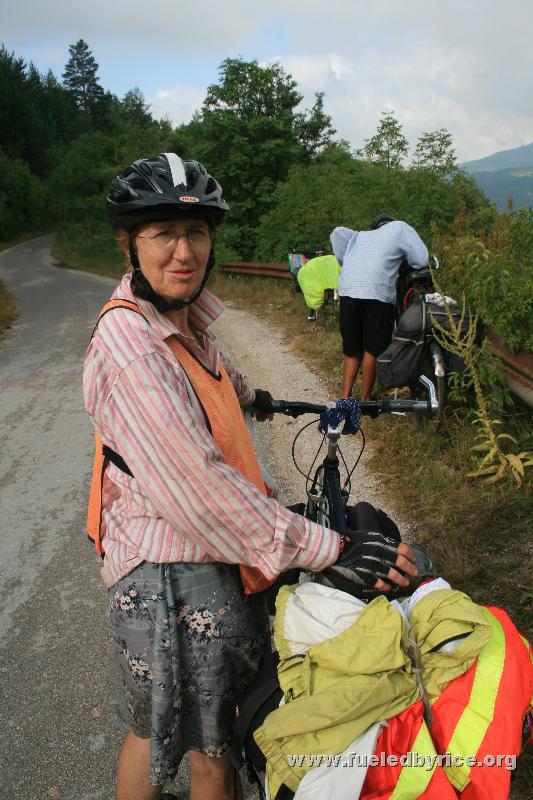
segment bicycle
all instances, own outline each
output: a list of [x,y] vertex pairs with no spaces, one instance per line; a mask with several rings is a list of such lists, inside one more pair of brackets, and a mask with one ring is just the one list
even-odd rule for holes
[[[385,530],[380,519],[350,526],[350,510],[348,506],[351,490],[350,479],[362,455],[364,443],[344,485],[341,486],[339,466],[339,440],[341,435],[362,432],[360,425],[362,415],[378,416],[382,413],[404,414],[408,412],[434,414],[437,408],[434,384],[425,376],[420,377],[429,394],[428,400],[397,399],[387,398],[359,403],[353,398],[335,403],[317,404],[296,401],[272,400],[273,412],[295,418],[307,414],[320,415],[323,441],[327,441],[327,453],[310,478],[321,444],[308,474],[302,472],[296,462],[294,450],[297,439],[305,429],[316,423],[316,418],[299,430],[294,439],[292,449],[293,463],[310,484],[306,487],[307,501],[291,509],[324,526],[343,534],[351,528],[379,530],[400,540],[400,534],[393,522],[383,514],[394,530]],[[233,744],[230,756],[237,770],[245,763],[250,782],[256,784],[262,800],[266,800],[265,785],[266,760],[253,739],[253,732],[267,714],[277,708],[283,694],[277,678],[278,655],[273,652],[266,660],[250,687],[235,727]],[[312,581],[353,593],[354,585],[330,568],[319,573],[296,569],[284,574],[284,580],[275,585],[275,593],[285,583],[297,583],[301,572],[306,572]],[[277,796],[278,800],[289,800],[295,794],[286,787],[282,787]],[[362,591],[361,599],[372,599]],[[357,505],[368,505],[373,512],[378,511],[368,504]],[[343,420],[346,427],[341,431]]]
[[[433,273],[440,268],[437,257],[432,256],[429,267],[418,270],[409,267],[401,269],[398,277],[397,306],[397,314],[399,315],[413,304],[418,302],[425,311],[425,297],[435,292]],[[447,399],[447,367],[445,354],[441,346],[435,339],[431,325],[426,326],[424,321],[425,329],[423,351],[420,367],[422,373],[430,374],[434,383],[438,406],[435,416],[437,427],[441,424]],[[412,392],[416,397],[417,387],[410,387]]]
[[[428,400],[385,398],[357,403],[355,398],[322,405],[295,401],[273,400],[273,412],[284,414],[295,418],[307,414],[319,414],[324,438],[308,474],[304,473],[297,464],[294,453],[296,441],[303,431],[316,421],[305,426],[297,433],[293,442],[292,455],[295,466],[307,480],[305,509],[301,509],[307,518],[342,534],[348,530],[347,508],[351,490],[351,477],[361,457],[365,445],[364,436],[360,427],[360,419],[362,415],[378,416],[383,413],[403,414],[408,413],[423,413],[432,416],[438,411],[438,404],[434,384],[424,375],[419,378],[428,391]],[[354,465],[349,472],[341,453],[348,476],[342,487],[341,483],[338,454],[340,436],[344,433],[357,434],[360,430],[363,437],[363,445]],[[323,443],[327,439],[327,453],[311,479],[311,473]],[[342,432],[340,427],[344,420],[345,426]]]

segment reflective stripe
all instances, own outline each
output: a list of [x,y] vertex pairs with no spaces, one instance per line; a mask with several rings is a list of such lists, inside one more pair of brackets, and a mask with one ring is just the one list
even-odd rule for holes
[[[506,645],[505,635],[501,624],[485,607],[480,608],[492,627],[492,637],[479,655],[473,684],[468,704],[458,722],[447,748],[452,757],[460,756],[464,759],[476,755],[493,719],[495,705],[505,661]],[[444,766],[447,776],[454,787],[461,791],[469,784],[471,766],[464,764],[460,766]]]
[[[389,800],[415,800],[424,793],[435,771],[437,760],[437,754],[426,724],[423,720],[422,725],[416,738],[411,747],[411,754],[424,756],[424,763],[420,765],[404,766],[399,775],[398,780]],[[432,763],[431,769],[427,768]]]
[[532,661],[533,661],[533,650],[529,642],[524,636],[520,635],[520,637],[526,648],[530,656]]

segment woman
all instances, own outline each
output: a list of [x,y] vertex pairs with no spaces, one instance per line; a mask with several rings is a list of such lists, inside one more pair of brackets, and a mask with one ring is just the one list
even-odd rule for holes
[[416,574],[408,546],[393,547],[380,536],[369,547],[310,522],[268,498],[239,407],[253,404],[268,415],[270,394],[254,390],[219,352],[207,328],[223,307],[204,286],[214,262],[215,231],[229,209],[216,182],[199,163],[169,153],[135,162],[114,180],[107,201],[109,219],[132,266],[112,297],[135,304],[135,309],[118,307],[103,315],[96,328],[84,364],[85,405],[112,457],[103,479],[101,528],[104,557],[102,575],[109,592],[111,617],[121,683],[119,714],[129,728],[119,759],[116,800],[153,800],[160,796],[163,783],[174,776],[183,754],[190,753],[192,798],[227,800],[236,796],[236,781],[227,756],[235,706],[258,666],[269,641],[268,620],[260,595],[245,598],[242,579],[250,592],[294,566],[320,570],[336,562],[351,570],[355,579],[383,589],[389,586],[383,579],[403,585],[409,583],[404,574]]

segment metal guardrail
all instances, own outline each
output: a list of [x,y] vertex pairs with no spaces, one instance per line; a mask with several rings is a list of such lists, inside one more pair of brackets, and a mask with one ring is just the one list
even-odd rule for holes
[[507,349],[501,342],[494,331],[489,331],[488,336],[490,349],[500,360],[503,372],[507,382],[512,391],[533,409],[533,354],[525,351],[521,351],[514,353]]
[[259,262],[221,262],[218,267],[221,272],[227,274],[235,274],[278,278],[288,280],[292,280],[293,276],[287,263]]

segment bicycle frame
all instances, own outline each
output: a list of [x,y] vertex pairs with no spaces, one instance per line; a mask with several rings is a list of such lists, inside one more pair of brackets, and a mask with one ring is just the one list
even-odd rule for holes
[[[335,530],[342,534],[347,531],[346,509],[349,497],[349,492],[341,488],[337,451],[341,431],[338,425],[328,425],[325,435],[328,441],[326,455],[315,472],[310,488],[307,492],[307,500],[305,516],[313,521]],[[437,411],[438,406],[434,384],[424,375],[420,379],[428,391],[429,397],[428,401],[385,398],[380,400],[360,402],[359,406],[362,414],[367,414],[421,412],[432,414]],[[327,410],[328,406],[305,403],[292,403],[284,401],[273,401],[274,412],[296,417],[308,413],[321,413]]]

